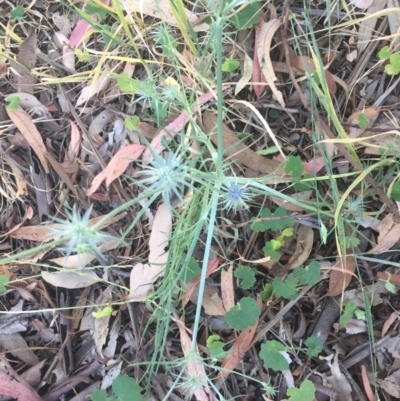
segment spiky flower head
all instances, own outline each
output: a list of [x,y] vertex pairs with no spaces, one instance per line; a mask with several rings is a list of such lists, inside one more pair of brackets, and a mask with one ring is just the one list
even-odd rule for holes
[[248,187],[244,185],[239,183],[235,180],[230,180],[222,186],[221,203],[223,208],[227,211],[235,211],[240,208],[246,209],[249,207],[247,203],[251,201],[252,197]]
[[190,174],[190,166],[182,160],[183,158],[178,151],[174,153],[167,151],[164,155],[160,155],[155,152],[151,152],[154,158],[143,171],[143,178],[139,182],[140,185],[144,185],[148,190],[159,190],[164,202],[168,205],[170,205],[171,197],[175,196],[182,201],[185,189],[193,187],[190,183],[193,177]]
[[99,248],[100,245],[110,240],[115,240],[116,239],[112,236],[100,231],[97,227],[90,223],[90,218],[92,209],[92,205],[82,216],[77,209],[75,205],[71,212],[66,210],[66,214],[69,220],[54,218],[54,220],[57,224],[52,228],[54,236],[60,237],[65,240],[64,244],[65,245],[58,249],[65,252],[67,258],[74,253],[78,254],[89,253],[95,254],[100,261],[104,261],[104,258]]

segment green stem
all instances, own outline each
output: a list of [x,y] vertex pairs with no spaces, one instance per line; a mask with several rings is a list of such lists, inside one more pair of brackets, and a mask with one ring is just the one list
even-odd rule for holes
[[207,236],[200,280],[199,287],[198,299],[196,309],[195,319],[193,329],[193,336],[192,341],[191,352],[195,352],[197,343],[196,338],[200,323],[200,319],[202,304],[203,297],[204,293],[207,268],[211,251],[211,243],[213,236],[213,232],[216,219],[220,187],[220,183],[217,183],[212,193],[211,203],[210,218],[207,231]]

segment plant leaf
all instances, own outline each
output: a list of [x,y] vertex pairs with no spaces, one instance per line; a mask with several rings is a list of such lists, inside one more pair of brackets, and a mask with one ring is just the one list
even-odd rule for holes
[[254,325],[256,321],[260,314],[257,302],[252,298],[248,297],[244,297],[239,301],[237,305],[233,307],[226,313],[225,318],[226,321],[229,326],[238,331],[246,329],[246,328]]
[[94,178],[90,187],[87,191],[87,196],[92,195],[98,188],[105,179],[106,183],[106,186],[109,187],[111,183],[123,173],[124,173],[130,163],[136,159],[138,159],[145,149],[145,146],[140,145],[136,144],[130,144],[122,147],[112,158],[106,167]]
[[304,380],[301,385],[300,388],[292,387],[287,389],[287,394],[289,397],[289,401],[310,401],[314,400],[315,396],[315,392],[316,392],[314,384],[309,380]]
[[235,277],[240,279],[242,280],[240,284],[241,288],[245,290],[247,290],[251,288],[255,283],[256,282],[255,273],[254,269],[248,266],[242,266],[238,268],[237,268],[234,273]]
[[291,300],[297,297],[298,291],[297,289],[298,281],[294,276],[291,275],[286,278],[285,282],[279,277],[275,277],[272,283],[276,297],[280,297]]
[[346,305],[343,313],[339,320],[339,324],[341,325],[345,325],[353,316],[357,308],[357,305],[353,302],[352,301],[346,304]]
[[312,261],[308,267],[304,268],[295,268],[293,274],[294,272],[294,277],[298,279],[301,284],[313,286],[317,283],[321,276],[320,271],[320,265],[317,261]]
[[137,401],[144,400],[141,394],[142,388],[138,385],[134,379],[126,375],[120,375],[113,380],[112,386],[113,392],[119,397],[121,401],[129,401],[133,400]]
[[311,336],[303,343],[307,346],[306,353],[311,357],[317,357],[321,352],[323,348],[323,344],[320,338],[316,336]]
[[289,369],[289,363],[283,353],[286,352],[286,347],[281,343],[275,340],[267,341],[261,346],[259,354],[260,358],[263,360],[265,367],[273,369],[275,371],[281,371]]

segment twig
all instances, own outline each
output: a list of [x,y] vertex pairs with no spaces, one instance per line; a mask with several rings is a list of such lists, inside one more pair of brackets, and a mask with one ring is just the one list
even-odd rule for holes
[[255,336],[250,346],[251,347],[254,345],[266,335],[282,318],[299,300],[302,297],[311,289],[311,286],[305,286],[301,291],[297,297],[289,302],[268,322],[266,326],[261,329]]

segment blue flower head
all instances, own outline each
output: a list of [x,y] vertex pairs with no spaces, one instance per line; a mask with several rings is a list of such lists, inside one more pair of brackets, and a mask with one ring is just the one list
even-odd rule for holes
[[252,200],[252,196],[248,188],[244,185],[233,181],[223,185],[222,191],[221,198],[222,207],[228,211],[232,210],[235,211],[240,208],[245,208],[246,210],[249,206],[246,204]]

